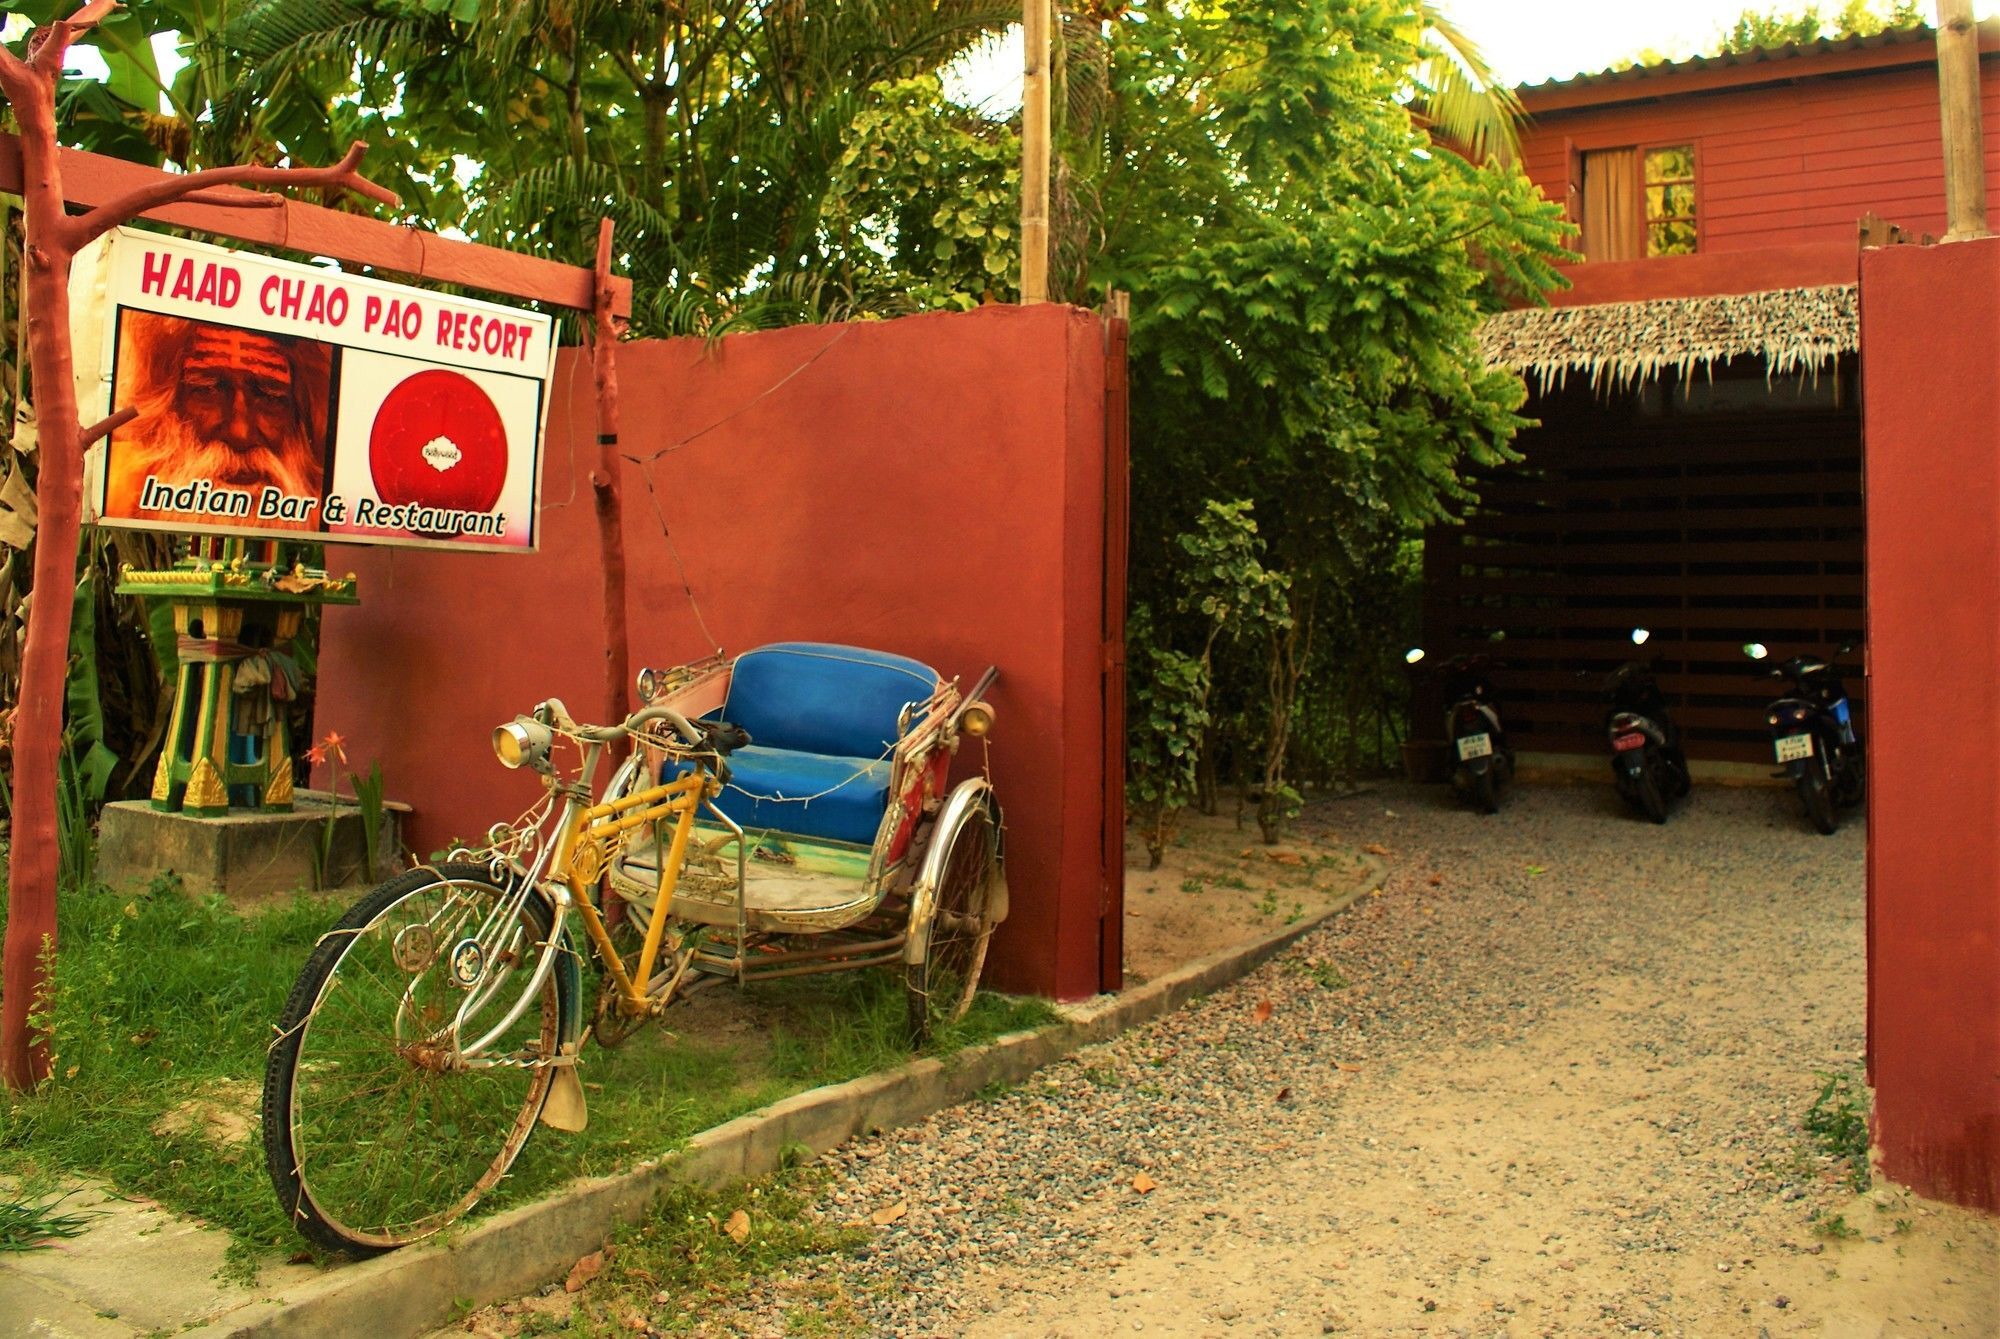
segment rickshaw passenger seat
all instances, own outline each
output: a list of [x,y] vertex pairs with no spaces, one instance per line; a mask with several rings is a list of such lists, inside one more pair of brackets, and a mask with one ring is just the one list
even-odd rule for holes
[[940,683],[935,671],[917,661],[877,651],[824,643],[777,643],[745,652],[736,659],[721,718],[746,730],[754,742],[729,755],[733,778],[715,803],[727,816],[744,827],[863,845],[872,844],[887,806],[892,751],[901,712],[907,704],[928,699]]

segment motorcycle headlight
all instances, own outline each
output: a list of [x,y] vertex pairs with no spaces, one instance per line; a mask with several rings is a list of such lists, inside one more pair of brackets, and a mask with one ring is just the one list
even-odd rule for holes
[[965,733],[974,737],[984,736],[990,731],[994,718],[993,708],[983,700],[975,700],[965,706],[959,718],[960,727]]
[[525,766],[539,772],[547,772],[553,735],[548,726],[527,718],[518,718],[512,722],[497,727],[492,734],[494,752],[501,763],[512,770]]

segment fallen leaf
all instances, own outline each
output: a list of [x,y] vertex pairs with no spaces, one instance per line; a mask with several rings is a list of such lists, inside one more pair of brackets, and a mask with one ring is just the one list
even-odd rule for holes
[[1281,1103],[1289,1101],[1292,1090],[1288,1085],[1280,1088],[1276,1096],[1276,1100]]
[[300,1250],[288,1256],[285,1261],[289,1265],[302,1265],[311,1264],[315,1261],[312,1252],[305,1250]]
[[1360,1072],[1361,1066],[1344,1062],[1336,1062],[1337,1069],[1347,1072]]
[[1253,1015],[1254,1021],[1259,1024],[1267,1022],[1272,1015],[1274,1006],[1269,999],[1261,999],[1256,1006]]
[[564,1283],[565,1293],[577,1293],[598,1275],[604,1263],[604,1252],[600,1250],[581,1257],[571,1269]]
[[739,1245],[749,1238],[751,1228],[750,1217],[746,1211],[739,1208],[730,1215],[723,1225],[722,1231]]
[[1432,874],[1429,879],[1430,886],[1435,887],[1441,887],[1444,881],[1441,875],[1436,874]]
[[1297,852],[1286,850],[1266,851],[1267,859],[1274,862],[1295,866],[1304,864],[1304,858]]
[[160,1031],[156,1026],[142,1030],[132,1035],[131,1041],[134,1046],[142,1047],[148,1045],[158,1037]]
[[904,1218],[908,1211],[907,1201],[900,1202],[875,1211],[871,1216],[871,1222],[878,1227],[888,1226]]
[[1363,846],[1362,850],[1369,854],[1379,856],[1386,856],[1391,853],[1387,847],[1379,843],[1370,843]]
[[1140,1194],[1149,1194],[1156,1188],[1157,1184],[1151,1177],[1143,1172],[1139,1172],[1131,1181],[1131,1189]]

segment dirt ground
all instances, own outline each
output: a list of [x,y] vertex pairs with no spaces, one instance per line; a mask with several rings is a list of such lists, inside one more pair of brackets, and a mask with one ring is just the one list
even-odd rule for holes
[[1158,869],[1150,869],[1143,841],[1129,828],[1126,843],[1125,962],[1129,984],[1140,984],[1190,962],[1278,928],[1309,918],[1350,897],[1359,885],[1373,878],[1376,866],[1360,852],[1335,845],[1293,839],[1274,846],[1264,845],[1253,818],[1239,822],[1225,814],[1210,817],[1191,812],[1184,818]]
[[[868,1233],[856,1254],[801,1257],[741,1295],[690,1312],[630,1299],[640,1325],[707,1336],[870,1335],[1094,1339],[1108,1335],[1994,1336],[2000,1328],[2000,1221],[1918,1198],[1881,1180],[1857,1194],[1846,1144],[1814,1131],[1810,1117],[1830,1076],[1851,1085],[1841,1108],[1852,1131],[1863,1117],[1864,831],[1853,821],[1832,839],[1812,834],[1785,792],[1702,788],[1665,828],[1634,820],[1606,786],[1523,787],[1497,817],[1473,814],[1442,790],[1392,785],[1361,799],[1312,806],[1297,828],[1300,853],[1381,850],[1389,881],[1239,984],[1044,1071],[1015,1089],[829,1154],[811,1215]],[[1133,905],[1175,911],[1179,884],[1248,860],[1225,828],[1190,835],[1179,874],[1151,878]]]

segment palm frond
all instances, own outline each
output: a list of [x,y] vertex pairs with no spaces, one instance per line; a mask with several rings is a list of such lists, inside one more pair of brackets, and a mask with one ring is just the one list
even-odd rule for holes
[[1416,14],[1423,27],[1420,54],[1413,76],[1418,92],[1414,110],[1443,139],[1480,163],[1491,157],[1512,162],[1519,154],[1518,130],[1525,114],[1517,94],[1498,80],[1479,47],[1431,0],[1422,0]]

